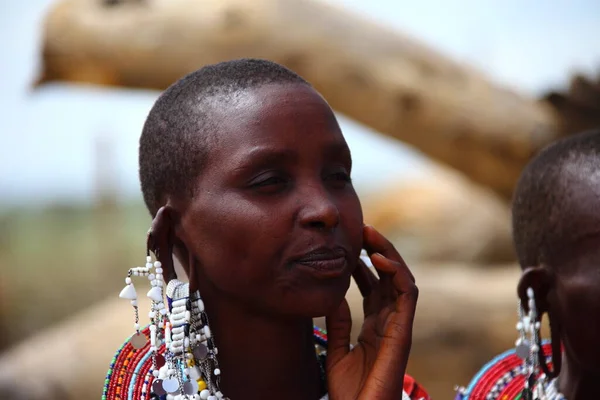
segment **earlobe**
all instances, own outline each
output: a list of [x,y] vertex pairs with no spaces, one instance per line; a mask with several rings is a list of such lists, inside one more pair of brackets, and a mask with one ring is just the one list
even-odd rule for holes
[[168,282],[173,279],[177,278],[173,261],[173,232],[174,210],[168,205],[160,208],[157,212],[152,222],[151,227],[148,233],[147,244],[147,249],[155,254],[157,259],[161,262],[165,281]]
[[[556,318],[550,305],[549,297],[552,286],[553,275],[550,269],[545,266],[542,265],[534,267],[529,267],[525,268],[517,286],[517,291],[523,308],[526,313],[530,312],[528,293],[529,289],[533,291],[534,301],[538,323],[542,320],[543,314],[547,314],[550,322],[551,340],[551,354],[553,369],[550,370],[546,362],[546,356],[542,350],[538,352],[540,366],[545,374],[550,377],[555,377],[561,372],[562,358],[560,335],[560,321]],[[539,347],[541,350],[541,338],[538,330]]]
[[538,266],[525,268],[517,286],[517,294],[525,310],[528,311],[528,298],[527,291],[530,287],[534,291],[535,301],[540,315],[547,312],[549,308],[548,301],[548,295],[550,288],[550,272],[545,266],[542,265]]

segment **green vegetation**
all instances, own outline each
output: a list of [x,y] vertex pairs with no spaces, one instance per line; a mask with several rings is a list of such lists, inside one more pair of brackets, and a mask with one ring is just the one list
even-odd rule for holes
[[105,297],[118,294],[128,268],[144,262],[146,233],[151,219],[142,203],[122,205],[108,205],[101,207],[56,206],[40,210],[14,209],[0,214],[0,328],[3,333],[0,337],[0,350],[5,347],[84,308]]

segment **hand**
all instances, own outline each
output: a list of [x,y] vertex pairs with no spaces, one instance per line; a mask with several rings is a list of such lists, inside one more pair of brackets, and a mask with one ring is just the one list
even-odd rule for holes
[[358,265],[353,276],[363,297],[364,322],[356,346],[350,351],[351,314],[345,299],[336,311],[327,317],[326,321],[328,337],[327,372],[329,395],[330,400],[398,400],[402,399],[404,377],[412,340],[412,330],[418,293],[414,277],[401,257],[392,244],[371,226],[364,226],[364,245],[379,276],[379,280],[361,260]]

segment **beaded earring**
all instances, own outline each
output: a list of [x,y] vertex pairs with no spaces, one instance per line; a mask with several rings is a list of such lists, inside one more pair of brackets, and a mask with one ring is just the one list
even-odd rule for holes
[[517,329],[520,337],[517,339],[515,352],[523,361],[522,371],[525,376],[524,385],[521,398],[524,400],[564,400],[564,396],[558,391],[557,380],[549,378],[547,363],[551,361],[551,357],[546,357],[543,350],[541,335],[541,324],[535,300],[535,294],[532,288],[528,288],[526,293],[528,298],[528,311],[526,314],[521,304],[519,306],[519,321],[517,324]]
[[[125,279],[126,286],[120,292],[119,297],[130,301],[134,309],[135,320],[134,325],[135,332],[130,341],[134,348],[139,349],[143,347],[147,343],[148,339],[140,330],[138,301],[137,292],[132,281],[132,277],[137,276],[146,276],[151,283],[151,288],[146,295],[152,300],[149,316],[151,321],[150,328],[151,333],[152,350],[155,351],[158,345],[156,337],[157,327],[166,311],[163,300],[163,290],[164,282],[162,276],[161,262],[157,261],[153,262],[148,250],[147,254],[145,267],[138,267],[130,268]],[[155,269],[153,273],[152,268]]]
[[168,367],[163,371],[159,371],[159,378],[175,379],[170,375],[176,370],[178,382],[178,392],[191,398],[214,400],[225,398],[219,388],[220,371],[216,355],[218,351],[213,340],[203,302],[198,291],[189,294],[189,284],[173,279],[167,286],[167,297],[170,314],[170,323],[165,334],[166,343],[168,354],[167,359]]

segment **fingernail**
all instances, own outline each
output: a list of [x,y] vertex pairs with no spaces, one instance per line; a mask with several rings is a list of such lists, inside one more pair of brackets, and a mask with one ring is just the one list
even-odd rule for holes
[[376,252],[371,255],[375,256],[379,256],[377,257],[385,258],[381,253]]

